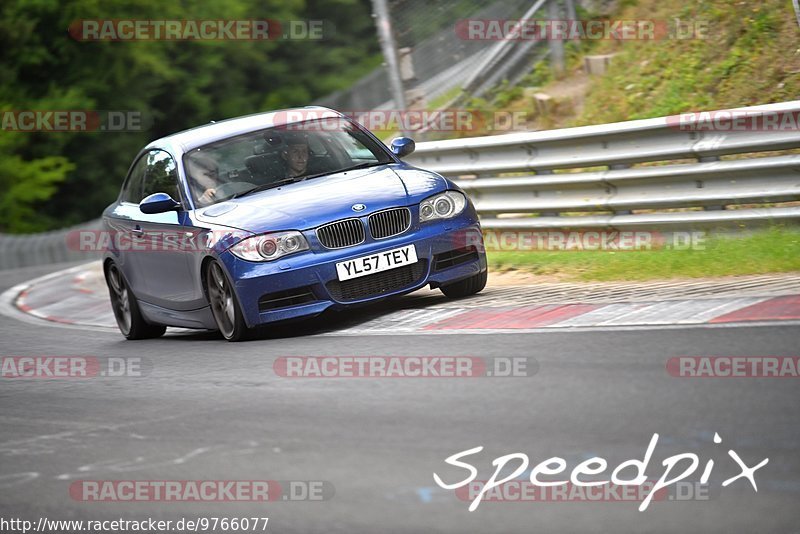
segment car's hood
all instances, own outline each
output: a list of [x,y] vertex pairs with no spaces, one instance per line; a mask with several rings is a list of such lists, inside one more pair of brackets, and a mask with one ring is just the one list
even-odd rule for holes
[[[197,212],[198,219],[217,225],[221,225],[257,233],[286,230],[304,230],[314,228],[329,222],[396,206],[405,206],[417,202],[426,196],[446,187],[445,180],[435,174],[401,165],[383,165],[383,166],[329,175],[271,189],[205,208]],[[355,204],[364,204],[367,208],[358,212],[352,209]]]

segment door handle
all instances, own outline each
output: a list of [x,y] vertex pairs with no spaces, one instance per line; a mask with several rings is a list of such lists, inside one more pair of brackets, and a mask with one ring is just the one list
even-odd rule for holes
[[141,227],[140,225],[136,225],[132,230],[132,234],[136,237],[141,237],[144,235],[144,231]]

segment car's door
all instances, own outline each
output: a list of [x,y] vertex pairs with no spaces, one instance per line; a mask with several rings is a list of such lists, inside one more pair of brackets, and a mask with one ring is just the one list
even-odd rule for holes
[[143,184],[147,162],[147,154],[143,154],[132,166],[124,183],[120,198],[109,215],[107,220],[109,235],[106,241],[108,248],[116,255],[116,261],[134,294],[138,296],[146,291],[145,287],[146,277],[138,267],[137,256],[137,251],[132,250],[137,241],[141,236],[141,223],[140,219],[143,215],[139,209],[138,205],[142,197]]
[[185,209],[186,205],[179,182],[176,162],[170,154],[162,150],[152,150],[146,156],[146,164],[141,195],[143,199],[154,193],[166,193],[183,205],[178,210],[157,214],[145,214],[140,211],[134,232],[140,232],[144,245],[143,250],[135,251],[137,268],[145,275],[145,286],[143,292],[136,295],[142,300],[165,308],[177,310],[187,310],[196,307],[196,286],[199,282],[190,275],[189,261],[192,254],[191,246],[194,241],[192,237],[197,232],[190,226],[186,226],[188,219]]

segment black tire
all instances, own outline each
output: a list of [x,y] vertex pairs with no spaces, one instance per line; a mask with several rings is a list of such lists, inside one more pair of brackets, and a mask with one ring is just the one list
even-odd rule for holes
[[483,272],[466,279],[447,285],[441,286],[440,289],[445,296],[449,298],[461,298],[476,294],[483,290],[486,285],[488,277],[488,270],[484,270]]
[[141,314],[136,297],[130,289],[118,266],[112,261],[107,264],[104,272],[116,321],[121,332],[128,340],[150,339],[162,336],[166,330],[166,326],[148,323]]
[[238,299],[232,285],[223,268],[216,260],[211,260],[206,265],[204,278],[206,295],[209,301],[212,313],[219,331],[226,340],[233,342],[248,340],[254,333],[246,324]]

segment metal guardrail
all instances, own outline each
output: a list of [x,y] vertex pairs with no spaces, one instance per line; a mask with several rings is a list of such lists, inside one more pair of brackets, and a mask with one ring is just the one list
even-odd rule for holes
[[[795,129],[774,132],[762,131],[708,132],[680,130],[668,117],[611,124],[538,132],[518,133],[498,136],[420,143],[408,162],[455,179],[473,199],[486,229],[525,229],[667,227],[719,226],[726,227],[800,220],[800,207],[766,207],[746,209],[723,209],[737,205],[756,205],[800,200],[800,155],[764,156],[771,151],[800,148],[800,133]],[[0,269],[80,260],[94,257],[69,246],[67,236],[78,229],[99,229],[99,220],[72,228],[35,235],[0,235]],[[790,113],[800,117],[800,101],[740,109],[752,113]],[[720,160],[720,156],[741,155],[741,159]],[[674,211],[678,208],[693,208],[698,211]],[[658,165],[632,167],[645,162]]]
[[[726,226],[800,219],[800,207],[760,207],[752,209],[729,209],[737,206],[768,204],[800,200],[800,155],[767,156],[774,151],[800,148],[800,133],[796,126],[779,131],[707,131],[682,129],[676,116],[620,123],[487,137],[420,143],[408,162],[452,178],[471,195],[486,228],[546,229],[587,227],[684,226]],[[737,109],[755,117],[768,113],[796,119],[800,114],[800,101]],[[737,155],[737,159],[720,159]]]
[[100,253],[92,253],[78,250],[76,246],[77,241],[68,238],[76,235],[78,230],[99,230],[101,227],[99,219],[64,229],[36,234],[24,234],[18,235],[0,234],[0,269],[10,269],[36,265],[41,265],[80,261],[87,261],[100,257]]

